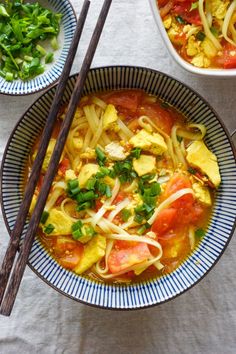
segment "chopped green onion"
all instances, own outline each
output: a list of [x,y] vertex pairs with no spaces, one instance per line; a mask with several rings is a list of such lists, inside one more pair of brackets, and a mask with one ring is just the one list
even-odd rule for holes
[[106,189],[105,193],[107,198],[111,198],[112,194],[111,191],[110,186],[106,185]]
[[72,232],[72,237],[76,240],[77,240],[83,235],[81,229],[78,229]]
[[142,152],[141,148],[136,148],[132,150],[131,151],[131,156],[137,159],[139,159],[140,158],[141,150]]
[[200,31],[196,34],[196,38],[200,41],[203,41],[204,40],[206,36],[204,32]]
[[83,222],[82,224],[81,220],[79,220],[73,224],[72,227],[72,231],[77,231],[75,230],[81,229],[82,225],[83,227]]
[[95,188],[95,187],[97,180],[95,177],[91,177],[87,182],[86,187],[87,190],[94,190]]
[[7,72],[5,76],[6,81],[13,81],[14,77],[13,73]]
[[143,225],[138,229],[137,233],[140,235],[142,235],[145,231],[151,227],[150,224],[147,223]]
[[182,17],[178,15],[178,16],[175,17],[176,21],[180,23],[181,24],[186,24],[186,22]]
[[45,210],[46,211],[43,211],[41,218],[40,223],[45,224],[49,216],[49,212]]
[[198,172],[196,170],[191,167],[189,167],[188,170],[189,173],[194,175]]
[[37,46],[36,44],[36,49],[39,51],[42,56],[46,56],[47,52],[46,51],[42,46],[38,44]]
[[79,185],[78,179],[73,179],[75,180],[70,180],[68,183],[69,190],[70,189],[74,189],[80,186]]
[[94,200],[96,196],[95,195],[94,191],[91,190],[86,192],[81,192],[77,195],[76,199],[78,203],[81,203],[86,202],[92,200]]
[[192,3],[189,11],[193,11],[193,10],[198,8],[198,2],[193,2],[195,3]]
[[153,182],[155,183],[152,183],[150,191],[150,193],[152,196],[156,196],[160,195],[161,191],[161,188],[159,183],[157,182]]
[[201,238],[205,235],[205,231],[201,228],[200,228],[196,230],[195,231],[195,235],[197,238]]
[[85,209],[91,208],[92,204],[90,201],[87,201],[77,206],[76,209],[78,211],[87,210]]
[[51,234],[55,228],[52,224],[48,224],[43,230],[43,232],[47,234]]
[[143,222],[144,218],[145,217],[139,214],[136,214],[134,218],[134,221],[140,224]]
[[123,209],[121,212],[121,216],[123,221],[126,222],[127,222],[131,215],[131,211],[127,209]]
[[45,63],[47,64],[53,62],[54,58],[54,54],[50,52],[50,53],[47,54],[45,58]]
[[177,135],[177,139],[179,143],[181,143],[183,139],[184,138]]
[[96,147],[95,151],[97,158],[98,163],[102,165],[104,165],[105,161],[106,161],[106,157],[102,150],[98,147]]
[[59,49],[59,45],[56,37],[53,37],[51,41],[51,45],[53,49],[54,50],[58,50]]

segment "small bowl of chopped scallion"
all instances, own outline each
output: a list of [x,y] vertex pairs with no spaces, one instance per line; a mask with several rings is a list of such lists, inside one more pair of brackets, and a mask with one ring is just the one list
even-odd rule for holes
[[30,2],[22,0],[9,0],[0,4],[0,93],[17,95],[34,93],[47,87],[54,83],[59,77],[63,69],[73,35],[73,31],[76,25],[76,17],[72,7],[69,1],[63,0],[57,3],[51,0],[39,2]]

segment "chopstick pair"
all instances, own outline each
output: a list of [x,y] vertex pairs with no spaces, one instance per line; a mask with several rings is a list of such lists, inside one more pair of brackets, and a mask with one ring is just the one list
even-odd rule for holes
[[11,236],[3,261],[0,271],[0,315],[10,316],[15,300],[27,262],[37,228],[40,222],[41,216],[52,184],[69,131],[77,106],[81,98],[83,87],[99,41],[102,30],[112,2],[112,0],[105,0],[100,13],[79,74],[69,103],[67,112],[60,131],[57,140],[42,186],[23,241],[13,269],[15,257],[19,247],[20,239],[29,210],[31,202],[37,183],[43,162],[52,133],[54,124],[56,120],[60,107],[59,103],[62,98],[81,36],[90,4],[90,0],[84,0],[83,6],[77,24],[75,32],[70,48],[67,60],[60,80],[57,87],[50,111],[44,128],[37,155],[26,187],[24,196],[12,231]]

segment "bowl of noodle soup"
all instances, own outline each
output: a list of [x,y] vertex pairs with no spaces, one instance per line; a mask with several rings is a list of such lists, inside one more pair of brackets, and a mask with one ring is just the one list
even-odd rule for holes
[[[175,297],[195,285],[216,263],[225,249],[234,231],[236,211],[236,181],[235,152],[229,136],[223,124],[208,103],[190,88],[168,75],[146,68],[121,66],[90,69],[84,89],[83,96],[76,112],[60,162],[31,251],[28,263],[32,270],[47,283],[61,293],[73,299],[87,304],[110,309],[137,309],[159,304]],[[8,231],[12,230],[39,141],[39,137],[44,125],[55,90],[55,86],[41,96],[20,119],[9,140],[4,154],[1,171],[2,209]],[[69,78],[61,107],[32,203],[30,213],[33,209],[63,119],[77,75]]]

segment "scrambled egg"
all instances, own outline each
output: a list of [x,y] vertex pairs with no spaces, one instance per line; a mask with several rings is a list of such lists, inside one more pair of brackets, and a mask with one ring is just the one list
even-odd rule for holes
[[69,180],[73,180],[77,178],[76,174],[75,174],[74,170],[70,169],[68,169],[67,171],[66,169],[65,176],[65,181],[68,182]]
[[50,224],[51,224],[54,226],[54,230],[52,231],[50,235],[71,235],[71,229],[73,222],[70,217],[65,214],[61,211],[54,208],[50,210],[48,219],[47,220],[45,224],[45,227]]
[[105,146],[105,151],[109,158],[112,160],[118,161],[123,160],[125,159],[127,155],[123,146],[122,146],[117,142],[113,142]]
[[143,149],[143,150],[151,152],[156,155],[160,155],[165,152],[167,151],[167,146],[165,142],[163,137],[160,134],[156,133],[151,133],[147,132],[144,128],[135,135],[129,140],[129,142],[132,146]]
[[[45,173],[46,172],[49,165],[49,164],[51,157],[52,154],[56,143],[56,139],[52,138],[51,138],[47,149],[45,157],[43,163],[42,167],[42,171]],[[36,157],[38,151],[36,150],[33,155],[32,157],[34,161]]]
[[106,243],[106,238],[100,235],[97,235],[93,237],[89,243],[85,245],[83,254],[78,265],[74,268],[74,272],[78,274],[82,274],[83,273],[87,270],[94,264],[100,260],[105,255]]
[[87,147],[84,152],[80,154],[81,159],[95,159],[96,157],[95,149],[88,147]]
[[172,19],[171,15],[168,15],[164,17],[163,22],[165,28],[168,29],[170,28],[172,23]]
[[142,176],[146,174],[150,173],[154,171],[156,167],[156,158],[152,156],[141,154],[139,159],[134,159],[133,162],[133,167],[139,176]]
[[215,0],[211,0],[211,8],[212,16],[218,18],[216,19],[222,20],[224,19],[227,11],[227,9],[230,3],[230,1]]
[[91,177],[98,172],[99,168],[100,167],[96,164],[89,163],[85,165],[81,168],[78,178],[79,184],[79,185],[81,188],[85,187],[86,184],[90,177]]
[[186,51],[187,49],[187,55],[192,56],[193,56],[197,55],[200,51],[200,49],[198,41],[196,41],[194,36],[190,36],[188,40],[187,46]]
[[83,138],[80,136],[74,136],[72,142],[73,140],[73,145],[76,150],[80,150],[83,146]]
[[209,179],[217,189],[221,181],[221,179],[219,171],[219,167],[217,162],[217,158],[206,146],[203,141],[194,141],[187,149],[187,154],[186,158],[189,164],[194,167],[198,168],[203,174],[208,176]]
[[203,204],[208,207],[209,206],[213,205],[212,204],[211,196],[208,188],[200,183],[198,182],[196,182],[192,184],[192,188],[197,199]]
[[195,66],[202,68],[206,68],[210,66],[210,60],[205,56],[203,52],[198,53],[196,56],[195,55],[191,61],[191,63]]
[[118,118],[117,111],[114,105],[110,104],[108,104],[106,108],[102,118],[103,120],[103,126],[104,130],[113,129],[117,130],[118,127],[116,121],[117,123]]
[[205,38],[202,42],[201,47],[207,57],[210,59],[216,56],[217,54],[217,50],[212,42],[207,38]]

